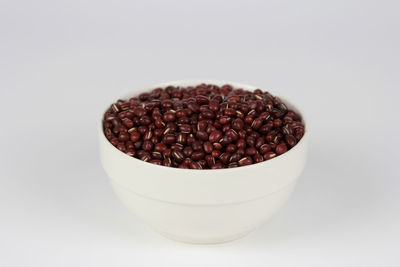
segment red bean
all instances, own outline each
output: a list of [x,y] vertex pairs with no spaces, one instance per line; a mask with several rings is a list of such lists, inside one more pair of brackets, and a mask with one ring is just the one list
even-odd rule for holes
[[254,163],[259,163],[263,161],[264,161],[263,155],[262,157],[260,154],[257,154],[253,156]]
[[202,167],[198,162],[194,162],[194,161],[189,164],[190,169],[202,169]]
[[139,141],[141,136],[139,132],[133,132],[132,134],[131,132],[130,139],[132,142],[136,142]]
[[132,157],[133,157],[137,154],[136,153],[134,149],[127,149],[126,152],[126,154]]
[[126,100],[119,100],[110,106],[104,114],[103,123],[104,134],[113,146],[130,156],[155,164],[171,167],[198,169],[214,169],[239,167],[268,160],[284,153],[296,145],[305,133],[305,128],[299,115],[284,104],[280,99],[258,89],[253,92],[241,89],[235,89],[229,85],[219,86],[202,84],[194,87],[181,87],[169,86],[152,90]]
[[137,116],[140,117],[145,115],[146,114],[146,110],[144,108],[140,107],[137,107],[133,109],[133,113]]
[[211,154],[214,158],[218,158],[221,154],[220,150],[213,150],[211,153]]
[[230,138],[231,136],[232,141],[237,141],[239,137],[239,136],[235,130],[233,129],[228,129],[225,133],[225,135],[229,136]]
[[212,132],[211,133],[209,136],[209,141],[213,143],[216,142],[218,142],[222,137],[222,132],[218,130],[216,130]]
[[196,95],[196,100],[197,104],[201,105],[205,105],[209,103],[209,99],[205,96],[199,95],[197,97]]
[[231,139],[233,138],[227,135],[226,135],[224,136],[223,136],[221,140],[220,141],[220,142],[222,146],[226,146],[232,142],[233,140]]
[[202,143],[199,141],[194,141],[192,145],[193,150],[198,151],[203,149]]
[[265,154],[267,152],[271,151],[271,146],[267,144],[262,145],[259,149],[259,150],[261,154]]
[[296,143],[297,142],[296,138],[292,135],[286,135],[285,138],[286,143],[290,146],[288,147],[293,147]]
[[228,108],[224,110],[224,115],[230,117],[232,117],[236,115],[236,110],[232,108]]
[[251,128],[252,128],[256,130],[257,130],[262,126],[263,120],[260,118],[255,119],[252,123],[251,126]]
[[232,128],[235,130],[239,130],[243,128],[244,124],[243,120],[241,119],[237,119],[239,118],[235,119],[232,123]]
[[178,162],[180,163],[183,162],[184,158],[184,155],[182,151],[178,150],[173,150],[171,154],[174,159]]
[[215,165],[215,158],[210,155],[207,155],[206,158],[206,162],[208,167],[211,168]]
[[242,149],[246,148],[246,141],[244,139],[240,139],[236,142],[236,146],[240,149]]
[[239,161],[241,157],[241,153],[235,152],[237,153],[233,153],[229,160],[231,162],[235,162]]
[[183,145],[186,143],[187,137],[185,133],[178,133],[176,136],[176,142]]
[[264,159],[267,160],[268,160],[275,157],[277,155],[273,152],[265,152],[267,153],[263,154]]
[[257,152],[256,148],[252,147],[250,147],[245,150],[245,154],[251,156],[255,155]]
[[143,150],[147,151],[151,151],[153,148],[153,143],[150,141],[147,140],[143,142],[142,146]]
[[219,110],[219,102],[216,100],[210,100],[209,102],[209,106],[210,110],[214,111],[215,112]]
[[255,146],[256,148],[260,148],[264,143],[264,137],[259,137],[256,139]]
[[230,117],[226,116],[221,116],[219,119],[219,123],[223,125],[228,123],[231,119]]
[[165,113],[163,117],[163,120],[166,122],[171,122],[175,121],[176,118],[175,113],[174,113],[170,111],[169,111]]
[[251,165],[253,162],[252,158],[250,157],[245,157],[243,158],[238,161],[238,165],[241,166]]
[[227,153],[222,153],[219,157],[220,161],[225,164],[228,163],[231,157],[231,154],[226,152]]
[[188,146],[190,147],[185,147],[183,150],[184,156],[186,157],[190,157],[193,152],[194,151],[192,147]]
[[282,126],[282,121],[279,119],[275,119],[273,122],[273,126],[276,128],[278,128]]
[[196,136],[198,139],[204,141],[209,139],[209,137],[207,133],[208,132],[202,131],[197,131]]
[[157,143],[154,148],[155,151],[163,153],[161,152],[164,152],[167,148],[167,146],[163,143]]
[[226,152],[233,153],[237,150],[237,146],[233,144],[229,144],[226,148]]
[[167,145],[171,145],[171,144],[175,143],[175,135],[171,134],[165,134],[163,138],[163,143]]
[[275,149],[276,153],[280,155],[281,154],[285,153],[287,151],[287,147],[285,143],[279,143],[276,147]]
[[189,134],[191,131],[191,126],[188,124],[182,124],[178,126],[180,127],[179,128],[182,133],[184,133]]
[[203,148],[206,153],[209,154],[212,152],[213,148],[213,146],[211,142],[206,142],[203,144]]
[[125,132],[120,132],[119,135],[118,140],[119,138],[119,140],[124,142],[129,140],[130,138],[129,134]]
[[204,158],[205,155],[204,152],[200,151],[194,151],[191,156],[191,159],[195,161],[197,161]]
[[175,144],[171,144],[170,147],[171,150],[178,150],[182,151],[184,148],[184,146],[178,143],[173,143]]

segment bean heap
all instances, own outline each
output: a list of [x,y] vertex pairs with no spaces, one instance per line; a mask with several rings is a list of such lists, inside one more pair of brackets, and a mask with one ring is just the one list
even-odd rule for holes
[[286,152],[294,146],[303,136],[305,129],[298,114],[288,108],[280,99],[258,89],[253,92],[241,89],[235,89],[230,85],[219,86],[208,84],[201,84],[194,87],[181,87],[169,86],[165,88],[157,88],[148,93],[143,93],[128,100],[119,100],[111,106],[104,114],[103,127],[106,138],[118,149],[128,155],[150,163],[171,167],[191,169],[218,169],[244,166],[268,160]]

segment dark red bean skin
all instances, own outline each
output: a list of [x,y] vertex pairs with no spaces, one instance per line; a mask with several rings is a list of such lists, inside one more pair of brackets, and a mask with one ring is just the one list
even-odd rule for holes
[[176,136],[176,142],[183,145],[186,143],[187,139],[187,137],[185,133],[178,133]]
[[279,143],[276,147],[275,149],[276,153],[280,155],[281,154],[285,153],[287,151],[287,147],[285,143]]
[[166,134],[165,136],[164,134],[163,143],[167,145],[171,145],[171,144],[175,143],[175,135],[171,134]]
[[162,159],[162,154],[160,152],[156,152],[154,150],[151,154],[152,159]]
[[226,148],[226,152],[230,153],[234,153],[237,149],[237,146],[233,144],[229,144]]
[[211,153],[211,154],[214,158],[218,158],[221,154],[220,150],[213,150]]
[[231,162],[235,162],[239,161],[241,157],[241,153],[235,152],[237,153],[233,153],[229,160]]
[[278,128],[282,126],[282,121],[279,119],[275,119],[273,122],[273,126],[276,128]]
[[168,148],[164,150],[163,155],[164,158],[170,158],[172,154],[172,153],[171,149]]
[[239,139],[236,143],[237,148],[242,149],[246,148],[246,141],[243,139]]
[[271,151],[271,146],[267,144],[262,145],[259,149],[260,153],[263,154],[267,153],[267,152]]
[[209,136],[209,140],[211,143],[218,142],[222,137],[222,132],[218,130],[216,130],[212,132],[211,133]]
[[175,121],[176,118],[175,113],[171,112],[166,112],[163,117],[163,120],[166,122],[171,122]]
[[238,165],[241,166],[251,165],[253,162],[252,158],[250,157],[245,157],[243,158],[238,161]]
[[243,120],[239,119],[235,119],[232,123],[232,128],[235,130],[239,130],[243,128],[244,124]]
[[253,156],[254,163],[259,163],[263,161],[264,161],[264,160],[263,156],[262,156],[258,154],[257,154]]
[[120,132],[119,134],[119,138],[118,136],[119,141],[123,141],[124,142],[129,140],[130,138],[129,134],[124,132]]
[[143,150],[147,151],[151,151],[153,148],[153,143],[150,141],[147,140],[143,142],[142,146]]
[[195,141],[194,143],[193,141],[192,147],[194,151],[199,151],[203,149],[202,143],[199,141]]
[[251,127],[252,128],[255,130],[257,130],[262,126],[263,120],[259,118],[256,119],[252,122]]
[[288,108],[280,99],[258,89],[253,92],[227,85],[220,86],[204,84],[186,87],[168,86],[164,88],[157,88],[126,100],[121,99],[112,104],[104,114],[103,125],[104,134],[111,144],[127,155],[154,164],[170,167],[192,169],[210,169],[233,168],[263,162],[283,154],[294,147],[305,134],[305,127],[301,120],[301,116]]
[[227,116],[221,116],[219,120],[219,122],[221,125],[225,125],[226,124],[231,120],[231,118]]
[[211,153],[213,149],[213,144],[212,146],[211,142],[206,142],[203,144],[203,148],[206,153],[209,154]]
[[220,161],[225,164],[228,163],[231,157],[231,154],[229,153],[222,153],[219,157]]
[[285,138],[286,143],[290,146],[288,147],[292,147],[295,146],[297,141],[295,137],[292,135],[286,135]]
[[179,126],[180,131],[183,133],[189,134],[191,131],[191,126],[188,124],[183,124]]
[[171,154],[172,156],[175,160],[175,161],[180,163],[183,162],[184,159],[184,155],[182,151],[178,150],[173,150]]
[[232,142],[232,138],[230,136],[226,135],[222,137],[219,143],[223,146],[227,146],[228,145]]
[[203,159],[205,157],[205,153],[201,151],[194,151],[191,156],[191,159],[195,161],[197,161]]
[[162,152],[161,153],[165,151],[167,148],[167,146],[163,143],[157,143],[155,146],[154,150],[158,152]]
[[225,108],[224,114],[225,116],[232,117],[236,115],[236,110],[231,108],[227,108],[226,110]]
[[189,165],[194,161],[190,158],[185,158],[183,162],[185,164]]
[[252,156],[256,154],[257,152],[256,148],[252,147],[250,147],[245,150],[245,155]]
[[210,100],[209,102],[209,106],[210,110],[214,111],[215,112],[219,110],[219,102],[216,100]]
[[232,141],[237,141],[239,137],[239,136],[235,130],[233,129],[228,129],[225,133],[225,135],[229,136],[230,138],[231,136]]
[[190,157],[192,155],[193,151],[194,151],[192,147],[185,147],[183,150],[184,156],[186,157]]
[[205,105],[209,103],[209,99],[206,97],[201,95],[197,95],[199,96],[196,96],[196,100],[197,104],[201,105]]
[[202,169],[202,167],[198,162],[194,162],[194,161],[189,164],[190,169]]
[[256,148],[260,148],[264,143],[264,137],[259,137],[256,139],[255,146]]
[[173,143],[175,144],[171,144],[170,147],[171,150],[178,150],[182,151],[184,148],[184,146],[178,143]]
[[130,135],[130,139],[132,142],[136,142],[139,141],[141,136],[139,132],[135,132]]
[[202,131],[197,131],[196,136],[198,139],[204,141],[209,139],[209,137],[207,133],[208,132]]
[[265,152],[267,153],[263,154],[264,159],[267,160],[268,160],[275,157],[276,155],[277,157],[277,154],[273,152]]

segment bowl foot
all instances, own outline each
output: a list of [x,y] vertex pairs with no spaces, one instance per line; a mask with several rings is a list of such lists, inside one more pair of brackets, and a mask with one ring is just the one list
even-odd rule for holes
[[201,238],[186,236],[181,236],[169,233],[162,230],[156,227],[152,227],[153,230],[163,236],[167,238],[175,241],[193,244],[217,244],[224,243],[236,240],[241,238],[252,232],[252,230],[248,231],[247,231],[233,235],[220,237],[205,238]]

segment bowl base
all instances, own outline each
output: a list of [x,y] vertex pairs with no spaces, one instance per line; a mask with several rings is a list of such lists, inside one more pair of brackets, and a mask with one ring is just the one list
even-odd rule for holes
[[252,230],[240,233],[233,235],[221,237],[203,239],[194,237],[186,236],[181,236],[169,233],[162,230],[158,228],[153,226],[152,229],[156,232],[165,237],[172,240],[185,243],[196,244],[217,244],[229,242],[239,239],[249,234]]

